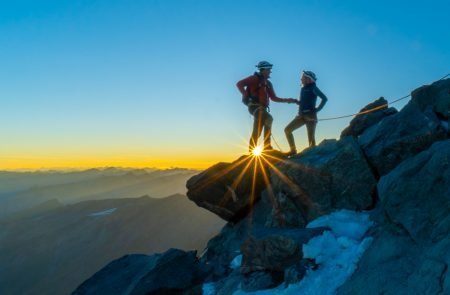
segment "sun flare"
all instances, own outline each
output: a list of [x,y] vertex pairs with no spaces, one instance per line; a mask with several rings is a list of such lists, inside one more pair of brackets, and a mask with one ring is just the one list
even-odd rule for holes
[[263,148],[260,146],[256,146],[252,151],[252,155],[255,156],[260,156],[262,154]]

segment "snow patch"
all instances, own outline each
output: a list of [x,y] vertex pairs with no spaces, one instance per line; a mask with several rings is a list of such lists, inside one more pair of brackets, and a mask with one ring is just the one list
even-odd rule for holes
[[231,261],[230,266],[230,268],[235,269],[239,268],[241,266],[242,262],[242,254],[241,254],[237,256]]
[[212,281],[211,283],[207,283],[203,284],[202,289],[203,292],[201,293],[204,295],[214,295],[216,294],[215,285]]
[[370,245],[373,239],[364,235],[374,222],[370,221],[368,213],[362,212],[356,212],[348,210],[340,210],[325,216],[320,217],[308,224],[307,228],[311,228],[325,226],[331,228],[331,231],[325,231],[322,235],[312,238],[307,244],[303,245],[304,258],[314,258],[319,267],[315,270],[309,269],[303,279],[299,282],[286,287],[282,284],[276,288],[272,289],[248,293],[238,289],[233,295],[253,294],[258,295],[280,294],[285,295],[309,294],[307,295],[329,295],[336,294],[337,289],[348,280],[357,267],[357,263],[365,251]]
[[95,217],[109,215],[113,213],[113,212],[117,210],[117,208],[111,208],[113,209],[109,209],[93,213],[92,213],[87,216]]

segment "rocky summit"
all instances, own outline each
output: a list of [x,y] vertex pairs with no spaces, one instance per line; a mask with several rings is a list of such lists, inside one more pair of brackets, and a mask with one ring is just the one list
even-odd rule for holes
[[[339,140],[325,140],[318,145],[288,158],[279,153],[264,154],[260,157],[244,156],[231,163],[218,163],[187,181],[188,198],[199,206],[216,214],[228,222],[219,234],[210,240],[204,252],[198,257],[196,253],[172,249],[157,255],[132,255],[123,257],[110,263],[76,289],[73,294],[243,294],[254,291],[271,289],[271,294],[321,294],[325,284],[328,289],[324,294],[450,294],[450,133],[448,129],[450,102],[450,78],[414,90],[409,103],[399,111],[389,106],[383,97],[363,108],[342,133]],[[358,226],[353,214],[363,213],[364,226]],[[329,269],[329,281],[309,279],[315,275],[326,276]],[[354,257],[341,255],[351,248]],[[332,216],[341,218],[332,223]],[[319,254],[318,248],[326,249]]]

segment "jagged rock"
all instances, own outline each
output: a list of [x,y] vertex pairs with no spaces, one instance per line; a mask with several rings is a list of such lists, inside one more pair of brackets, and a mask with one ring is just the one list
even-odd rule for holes
[[247,292],[252,292],[260,290],[273,288],[279,285],[283,282],[284,278],[283,272],[279,272],[273,271],[272,272],[266,271],[257,271],[244,275],[241,284],[243,290]]
[[372,205],[372,196],[376,187],[376,181],[357,143],[353,137],[346,137],[338,141],[334,140],[325,140],[318,146],[312,149],[308,149],[284,162],[277,165],[280,173],[272,173],[272,185],[278,205],[273,215],[280,212],[284,215],[284,224],[278,224],[274,221],[270,222],[276,226],[295,227],[304,227],[307,222],[338,209],[364,210]]
[[434,240],[450,232],[450,140],[443,140],[435,143],[427,150],[403,162],[389,174],[381,178],[378,185],[379,195],[382,205],[392,221],[399,224],[406,229],[412,238],[417,242],[427,240]]
[[236,224],[228,223],[224,226],[220,233],[208,242],[205,253],[201,258],[201,261],[208,264],[212,268],[211,275],[211,280],[216,280],[231,273],[230,263],[236,256],[240,254],[240,247],[246,238],[251,235],[260,239],[273,235],[283,235],[295,240],[300,245],[306,243],[312,238],[323,233],[327,228],[323,227],[307,229],[297,228],[292,229],[280,228],[269,228],[265,227],[266,221],[269,217],[272,218],[271,211],[273,206],[266,191],[262,193],[261,200],[257,203],[250,214],[245,218]]
[[267,216],[270,215],[272,208],[270,201],[266,192],[263,192],[260,200],[253,208],[251,213],[247,217],[235,224],[231,223],[227,223],[223,228],[220,233],[210,240],[207,245],[205,254],[201,258],[202,261],[209,264],[212,268],[212,272],[213,280],[224,276],[231,271],[230,267],[230,263],[239,253],[240,246],[246,237],[258,228],[264,226]]
[[[338,294],[436,294],[450,294],[450,275],[448,269],[450,262],[450,201],[450,139],[434,143],[428,150],[406,160],[385,176],[381,178],[378,187],[381,202],[374,215],[378,225],[376,230],[371,234],[374,239],[371,246],[364,254],[353,276],[339,289]],[[370,282],[371,288],[367,288],[367,282]]]
[[317,265],[313,259],[305,258],[307,259],[301,259],[300,261],[284,270],[284,281],[286,287],[287,285],[297,283],[302,280],[305,275],[307,270],[316,270],[318,266]]
[[[256,287],[259,275],[246,277],[241,274],[239,267],[233,270],[230,266],[231,260],[241,253],[239,251],[241,243],[250,235],[261,240],[273,236],[282,235],[294,241],[299,245],[307,243],[310,239],[323,233],[327,228],[322,227],[318,228],[304,229],[300,229],[266,228],[262,227],[263,222],[255,223],[249,217],[234,225],[228,223],[220,234],[210,241],[206,252],[201,259],[213,268],[213,272],[208,279],[216,281],[215,289],[218,295],[224,294],[227,295],[232,293],[240,283]],[[274,275],[275,282],[278,282],[279,273],[269,272]],[[262,215],[263,210],[256,210],[254,215]]]
[[233,294],[233,293],[238,287],[241,283],[242,279],[242,275],[239,270],[240,269],[237,269],[231,273],[227,276],[225,277],[221,280],[215,283],[215,292],[212,294],[221,295],[226,295]]
[[401,162],[410,157],[428,148],[434,142],[446,138],[446,134],[438,119],[431,110],[426,111],[425,113],[421,112],[419,108],[413,104],[409,104],[397,114],[388,117],[384,119],[378,124],[365,131],[358,139],[359,143],[370,163],[380,176],[385,175]]
[[430,85],[426,85],[418,88],[411,92],[411,99],[410,103],[414,104],[424,111],[430,106],[432,106],[432,110],[437,114],[439,118],[444,119],[449,119],[450,101],[450,78],[443,80],[437,81]]
[[374,125],[386,117],[397,113],[398,111],[394,108],[388,108],[388,103],[384,97],[380,97],[380,98],[361,109],[359,113],[378,108],[380,108],[372,112],[355,116],[350,122],[349,126],[344,129],[341,133],[340,138],[347,136],[352,136],[357,137],[362,134],[365,130]]
[[[232,163],[219,163],[213,166],[201,173],[189,179],[186,185],[188,190],[187,196],[199,206],[204,208],[216,214],[227,221],[236,222],[245,217],[248,213],[251,207],[259,200],[261,192],[267,185],[267,181],[263,175],[268,173],[268,164],[264,160],[259,161],[257,157],[247,156],[243,156]],[[276,163],[286,157],[280,152],[275,151],[270,153],[270,156],[264,157],[269,162]],[[257,173],[253,173],[256,168]]]
[[89,294],[128,294],[132,295],[149,294],[201,294],[201,290],[198,286],[206,276],[208,270],[206,266],[202,264],[197,260],[195,251],[186,252],[178,249],[171,249],[162,254],[156,254],[151,256],[143,255],[128,255],[114,261],[109,264],[86,281],[73,292],[74,295]]
[[241,246],[241,251],[243,255],[241,268],[241,272],[245,274],[256,271],[283,271],[288,267],[298,262],[302,256],[300,246],[294,239],[279,235],[277,236],[272,236],[259,240],[251,236],[247,238]]

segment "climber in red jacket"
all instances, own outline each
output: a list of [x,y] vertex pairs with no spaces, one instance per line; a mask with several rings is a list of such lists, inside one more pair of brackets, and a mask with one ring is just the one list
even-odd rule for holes
[[242,95],[242,102],[248,106],[248,110],[254,118],[253,129],[249,145],[249,151],[251,152],[257,146],[258,138],[260,137],[263,126],[264,128],[264,150],[272,150],[271,141],[271,128],[273,119],[269,112],[269,101],[288,103],[298,103],[298,100],[291,98],[280,98],[276,96],[272,84],[268,79],[270,78],[271,70],[273,65],[266,61],[261,61],[256,66],[259,70],[259,71],[248,77],[239,81],[236,85]]

